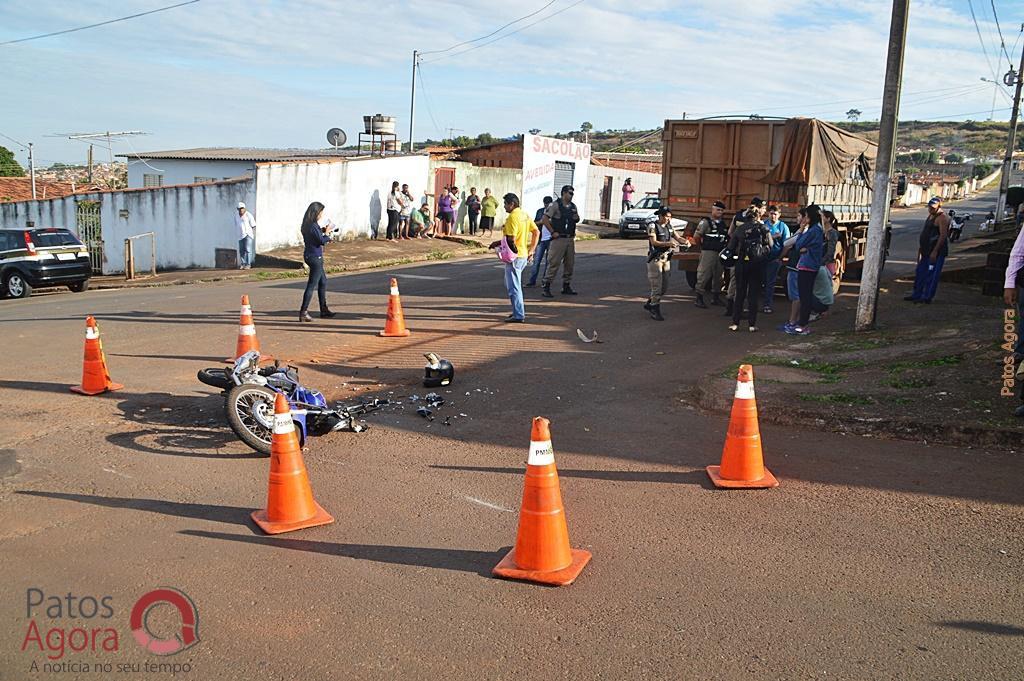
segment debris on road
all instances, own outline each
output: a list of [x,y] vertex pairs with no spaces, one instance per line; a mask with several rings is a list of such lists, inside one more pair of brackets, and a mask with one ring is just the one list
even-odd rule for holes
[[598,334],[596,330],[592,332],[592,337],[588,338],[582,331],[579,327],[577,330],[577,334],[581,341],[588,343],[601,343],[604,341],[598,340]]

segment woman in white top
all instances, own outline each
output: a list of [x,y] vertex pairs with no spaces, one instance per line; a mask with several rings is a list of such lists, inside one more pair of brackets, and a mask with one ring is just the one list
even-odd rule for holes
[[398,181],[394,181],[387,199],[387,209],[388,221],[386,235],[387,240],[391,241],[398,238],[398,232],[399,216],[402,205],[402,200],[400,197]]

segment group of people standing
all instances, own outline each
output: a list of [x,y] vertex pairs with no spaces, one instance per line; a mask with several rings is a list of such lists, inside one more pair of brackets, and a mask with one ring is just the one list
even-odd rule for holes
[[[387,222],[386,239],[390,241],[447,236],[461,232],[460,208],[465,204],[465,216],[468,221],[468,231],[470,235],[492,233],[499,203],[488,187],[481,198],[475,187],[470,188],[469,194],[463,198],[457,186],[444,186],[436,200],[436,211],[432,216],[429,197],[425,195],[418,206],[407,185],[394,181],[387,199]],[[377,239],[377,232],[374,228],[373,238]]]
[[824,314],[832,303],[832,279],[836,269],[835,257],[839,234],[836,215],[815,205],[800,209],[797,230],[792,230],[781,218],[780,207],[766,204],[760,197],[754,197],[748,208],[737,213],[728,226],[723,218],[726,207],[722,201],[714,202],[708,216],[700,220],[692,236],[681,236],[671,229],[671,211],[666,205],[658,209],[656,222],[649,227],[648,276],[652,292],[643,306],[655,320],[663,321],[660,302],[668,287],[672,251],[677,244],[685,249],[700,248],[700,255],[694,285],[696,308],[709,309],[706,297],[711,296],[711,305],[725,306],[725,315],[732,318],[729,330],[736,331],[745,317],[749,332],[757,331],[758,313],[772,313],[774,291],[780,271],[785,267],[787,293],[791,303],[789,320],[779,328],[789,334],[808,335],[809,323]]

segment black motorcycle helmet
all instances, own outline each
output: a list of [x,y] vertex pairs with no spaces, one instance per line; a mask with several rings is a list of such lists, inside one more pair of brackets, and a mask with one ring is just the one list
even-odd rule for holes
[[427,353],[424,355],[428,362],[425,368],[425,376],[423,386],[429,388],[435,388],[449,385],[454,380],[454,368],[450,361],[438,358],[437,354],[431,353]]

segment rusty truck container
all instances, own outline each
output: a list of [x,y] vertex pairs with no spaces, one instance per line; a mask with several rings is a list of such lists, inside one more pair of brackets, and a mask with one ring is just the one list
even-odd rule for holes
[[[714,201],[724,201],[728,216],[747,207],[753,197],[758,196],[782,209],[784,221],[794,225],[799,207],[813,203],[834,212],[839,220],[840,240],[837,250],[838,280],[847,265],[855,266],[863,260],[872,194],[871,182],[877,146],[873,142],[816,119],[797,118],[785,120],[666,120],[663,132],[663,170],[661,194],[676,215],[696,225],[700,218],[707,216]],[[680,258],[683,269],[695,267],[696,254]]]

